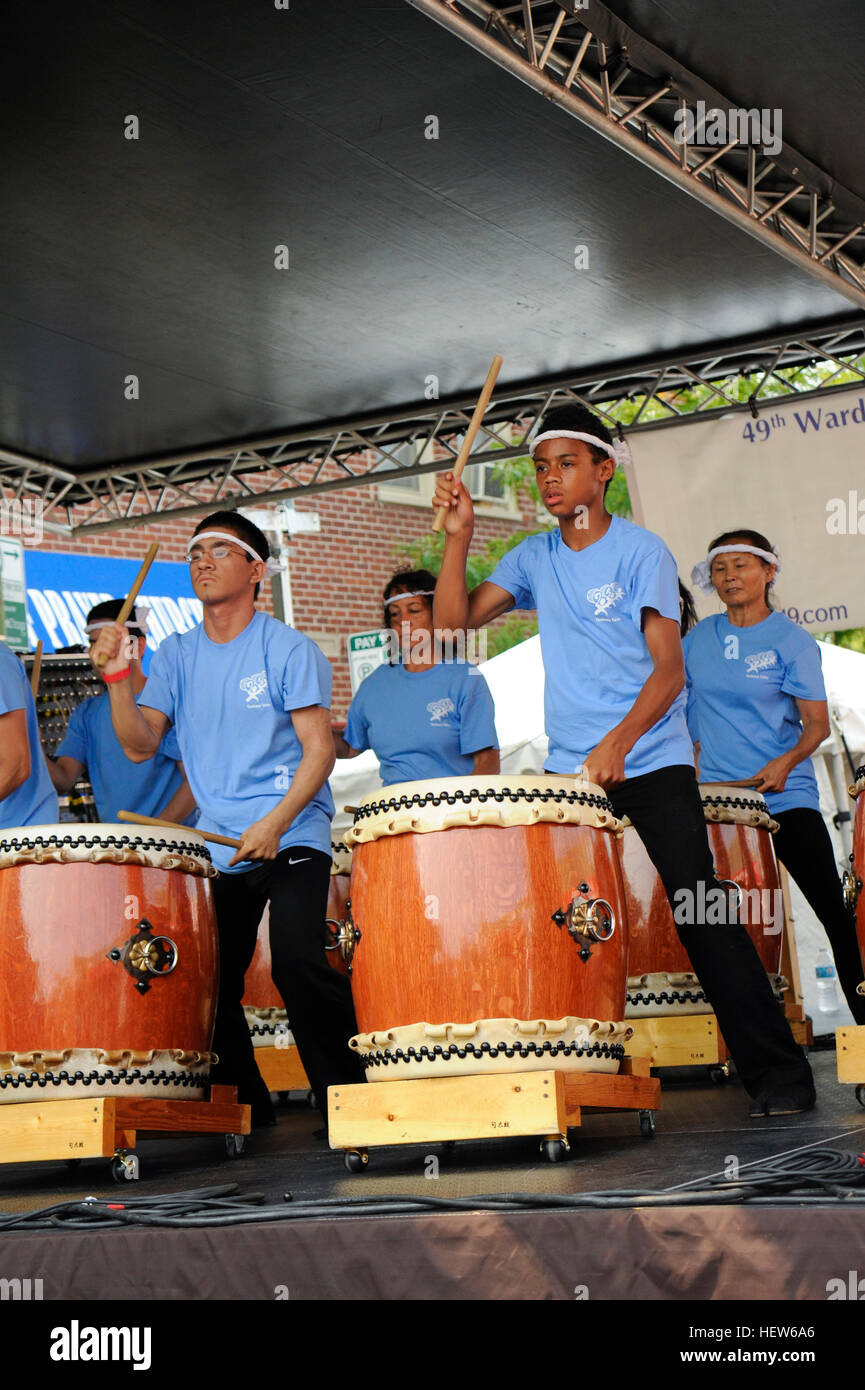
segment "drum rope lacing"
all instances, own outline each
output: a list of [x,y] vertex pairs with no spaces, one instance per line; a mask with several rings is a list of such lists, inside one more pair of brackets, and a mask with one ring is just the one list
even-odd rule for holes
[[354,820],[355,824],[367,817],[389,811],[432,805],[437,807],[443,803],[453,806],[459,803],[469,804],[473,802],[535,801],[563,803],[570,805],[587,805],[614,814],[612,805],[607,798],[590,793],[567,790],[504,788],[499,790],[473,788],[468,791],[415,793],[410,798],[404,795],[361,805],[355,809]]
[[176,853],[184,853],[210,861],[210,854],[204,845],[189,842],[137,836],[97,836],[79,833],[60,836],[55,835],[9,840],[0,840],[0,852],[52,847],[103,848],[135,849],[144,847],[153,850],[170,850]]
[[765,802],[765,798],[760,794],[756,794],[752,797],[700,796],[704,806],[721,807],[725,808],[732,807],[738,809],[748,810],[761,809]]
[[702,989],[694,991],[690,990],[681,990],[663,991],[658,994],[651,992],[646,993],[628,991],[626,997],[628,1003],[638,1004],[651,1003],[706,1002],[707,997]]
[[393,1051],[381,1050],[359,1057],[365,1067],[402,1063],[447,1061],[455,1056],[461,1060],[469,1056],[476,1058],[484,1056],[495,1058],[500,1054],[508,1058],[538,1056],[594,1056],[622,1061],[625,1055],[624,1044],[597,1043],[587,1046],[576,1043],[558,1042],[554,1044],[548,1041],[540,1045],[520,1042],[492,1044],[485,1042],[478,1047],[470,1043],[460,1046],[452,1044],[445,1048],[441,1046],[402,1049],[398,1048]]
[[122,1069],[116,1072],[110,1069],[104,1072],[92,1071],[86,1074],[82,1071],[71,1073],[63,1071],[56,1074],[48,1070],[41,1074],[36,1072],[0,1075],[0,1091],[10,1087],[14,1090],[21,1086],[26,1088],[39,1087],[82,1084],[88,1086],[95,1082],[99,1087],[109,1083],[116,1086],[122,1082],[127,1085],[150,1083],[199,1088],[209,1083],[210,1077],[209,1072],[185,1073],[135,1069],[131,1071]]

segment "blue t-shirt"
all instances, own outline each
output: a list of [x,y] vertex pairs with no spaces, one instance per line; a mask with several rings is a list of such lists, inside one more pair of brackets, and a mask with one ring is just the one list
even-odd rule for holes
[[[741,780],[759,771],[766,763],[790,750],[801,737],[802,725],[795,699],[826,700],[819,647],[811,635],[781,613],[774,612],[758,624],[735,628],[724,613],[703,619],[684,639],[688,690],[688,722],[693,740],[700,743],[700,776],[702,781]],[[771,812],[800,807],[819,809],[819,794],[811,758],[800,762],[788,776],[784,791],[764,794]]]
[[144,763],[135,763],[127,758],[114,731],[108,692],[104,692],[84,701],[73,712],[65,735],[55,755],[69,757],[85,765],[93,790],[100,821],[116,822],[118,810],[122,809],[150,816],[157,816],[181,784],[182,776],[179,768],[180,754],[173,728],[166,734],[156,755]]
[[58,800],[41,747],[34,697],[22,661],[0,642],[0,715],[23,709],[26,713],[26,731],[29,748],[31,769],[29,776],[23,784],[0,802],[0,827],[5,828],[43,824],[56,824],[59,820]]
[[473,772],[473,754],[485,748],[497,748],[493,701],[486,681],[477,668],[465,662],[442,662],[423,672],[410,672],[399,664],[380,666],[361,683],[348,711],[345,740],[359,752],[371,747],[379,760],[383,785]]
[[[294,709],[330,705],[331,665],[311,639],[262,612],[257,612],[245,629],[229,643],[217,644],[206,635],[203,625],[165,639],[152,658],[147,684],[137,699],[140,705],[163,711],[174,724],[185,772],[201,813],[197,828],[236,838],[282,802],[304,752],[289,715]],[[280,849],[299,844],[331,853],[330,824],[335,808],[327,782],[281,836]],[[257,865],[248,861],[227,870],[233,849],[211,843],[210,853],[221,872],[247,872]]]
[[[545,725],[550,744],[546,770],[572,775],[594,747],[628,714],[654,667],[642,630],[643,611],[648,607],[679,624],[679,594],[676,562],[660,537],[614,515],[605,536],[579,552],[563,543],[559,530],[530,537],[505,554],[489,580],[512,594],[517,608],[537,608],[545,677]],[[693,751],[685,720],[686,698],[683,690],[660,719],[634,745],[624,761],[628,779],[672,765],[693,765]]]

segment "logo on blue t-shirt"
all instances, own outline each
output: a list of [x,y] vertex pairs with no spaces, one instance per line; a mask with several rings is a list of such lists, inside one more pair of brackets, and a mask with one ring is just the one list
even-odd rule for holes
[[447,720],[447,716],[455,711],[455,706],[452,700],[448,696],[440,699],[429,702],[426,707],[431,716],[430,723],[434,725],[440,725]]
[[[587,600],[595,605],[594,617],[605,616],[607,612],[624,594],[623,588],[617,582],[611,582],[588,590],[586,596]],[[618,621],[620,615],[616,615],[612,620]]]
[[748,654],[745,658],[746,676],[760,678],[760,672],[764,671],[771,667],[775,667],[778,663],[778,657],[775,649]]
[[267,690],[267,680],[266,671],[262,670],[240,680],[239,686],[246,696],[246,708],[254,708],[259,709],[267,707],[266,703],[261,701],[259,697]]

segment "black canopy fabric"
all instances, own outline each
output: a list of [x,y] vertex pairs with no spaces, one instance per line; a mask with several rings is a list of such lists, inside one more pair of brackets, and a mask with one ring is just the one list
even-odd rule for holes
[[[19,1],[5,9],[7,81],[3,102],[4,200],[0,310],[0,446],[77,470],[255,437],[420,402],[433,374],[442,398],[473,394],[495,350],[504,355],[501,383],[525,382],[857,313],[849,303],[549,103],[400,0],[292,0],[288,10],[236,0]],[[832,23],[803,0],[699,6],[691,0],[619,0],[607,6],[610,24],[629,24],[709,84],[750,106],[782,106],[788,139],[865,203],[865,136],[860,124],[865,31],[858,0],[834,0]],[[588,267],[575,269],[576,247],[587,247]],[[138,118],[138,139],[124,138],[130,115]],[[288,269],[275,268],[280,246],[288,247]]]

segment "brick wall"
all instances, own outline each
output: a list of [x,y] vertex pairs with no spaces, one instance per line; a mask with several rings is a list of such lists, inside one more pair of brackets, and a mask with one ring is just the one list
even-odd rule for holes
[[[376,628],[381,622],[381,594],[385,584],[406,554],[405,547],[429,530],[433,512],[427,504],[415,506],[381,499],[375,483],[314,496],[298,501],[298,510],[318,512],[321,525],[320,533],[295,535],[288,546],[295,627],[321,640],[334,670],[333,714],[343,718],[350,699],[350,684],[345,639],[350,633]],[[142,557],[153,539],[160,543],[159,561],[183,561],[196,517],[101,533],[69,539],[45,534],[40,550],[102,555],[126,559]],[[474,550],[481,550],[485,541],[535,524],[532,504],[527,496],[520,496],[520,517],[511,519],[477,515]],[[273,612],[270,584],[264,583],[259,608]]]

